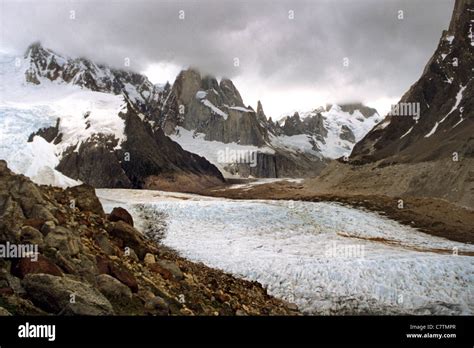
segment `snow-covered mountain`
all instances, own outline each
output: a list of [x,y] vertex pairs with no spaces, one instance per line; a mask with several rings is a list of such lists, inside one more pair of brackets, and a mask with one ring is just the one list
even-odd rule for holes
[[158,98],[157,88],[141,75],[97,65],[85,59],[70,59],[35,44],[30,46],[23,57],[2,53],[0,59],[0,133],[1,137],[0,158],[7,160],[14,171],[26,174],[38,182],[66,186],[82,181],[97,187],[163,187],[165,181],[170,179],[190,189],[207,185],[214,185],[223,181],[220,172],[205,159],[185,151],[167,137],[148,120],[146,113]]
[[[356,141],[360,140],[381,118],[376,111],[360,104],[336,105],[330,106],[326,109],[320,109],[286,118],[284,123],[274,122],[265,115],[262,104],[258,103],[256,111],[250,106],[245,105],[239,92],[231,80],[223,78],[220,82],[212,76],[202,76],[197,70],[189,69],[181,72],[172,86],[167,85],[160,95],[159,104],[160,113],[156,115],[155,123],[163,128],[168,135],[187,150],[205,157],[218,167],[225,176],[284,177],[301,177],[318,175],[329,159],[349,155]],[[254,155],[254,162],[248,159]]]
[[193,181],[200,187],[219,183],[224,177],[305,177],[317,175],[326,165],[329,160],[349,154],[355,142],[362,138],[380,119],[376,111],[359,104],[329,106],[287,117],[285,122],[274,122],[266,116],[262,104],[258,103],[256,110],[245,105],[239,92],[231,80],[204,76],[194,69],[183,70],[172,85],[158,86],[153,84],[144,76],[130,71],[116,69],[81,58],[66,57],[34,42],[22,56],[1,53],[1,131],[3,138],[0,150],[0,157],[6,159],[15,171],[25,173],[38,182],[66,186],[82,181],[97,187],[162,187],[170,177],[177,183],[183,181],[185,187]]
[[76,85],[92,91],[95,91],[114,94],[125,94],[136,104],[143,106],[156,101],[161,90],[158,86],[152,84],[145,76],[131,71],[125,70],[113,69],[107,66],[101,64],[97,64],[85,58],[70,58],[43,47],[38,43],[33,43],[28,49],[22,62],[22,66],[26,68],[25,73],[26,81],[39,86],[46,79],[56,82]]
[[354,104],[328,105],[325,107],[320,107],[308,112],[297,112],[292,116],[286,116],[278,122],[273,132],[275,135],[272,139],[272,143],[279,144],[292,148],[298,148],[305,151],[318,153],[326,158],[335,159],[340,157],[349,156],[355,143],[360,140],[377,124],[383,119],[375,109],[366,106],[359,103]]
[[474,0],[456,0],[452,17],[448,30],[442,32],[438,47],[427,63],[421,76],[407,91],[383,121],[377,125],[360,141],[355,145],[347,162],[333,162],[324,169],[320,176],[311,182],[311,186],[322,191],[337,194],[380,195],[395,197],[412,196],[437,198],[470,208],[474,207],[474,40],[473,32],[474,16]]
[[260,113],[256,113],[251,106],[245,106],[240,94],[231,80],[223,79],[219,82],[213,76],[202,76],[197,70],[189,69],[181,72],[177,77],[173,85],[166,86],[160,96],[158,108],[161,112],[154,114],[155,127],[160,127],[186,150],[194,152],[204,156],[220,169],[224,176],[231,177],[298,177],[316,175],[325,165],[325,159],[318,155],[302,151],[288,150],[274,145],[271,141],[272,134],[268,131],[268,120]]
[[474,2],[470,0],[456,0],[455,6],[449,29],[443,32],[436,51],[425,67],[422,75],[403,96],[397,106],[387,117],[385,121],[371,131],[355,147],[351,157],[353,163],[366,163],[383,160],[389,163],[410,163],[451,158],[456,153],[458,158],[474,156],[474,143],[472,135],[474,131]]

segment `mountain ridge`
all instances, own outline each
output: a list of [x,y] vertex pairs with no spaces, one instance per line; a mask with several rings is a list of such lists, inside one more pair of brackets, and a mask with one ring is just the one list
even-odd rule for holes
[[472,157],[474,153],[474,140],[470,134],[474,134],[474,84],[473,79],[474,53],[474,41],[472,31],[474,16],[474,2],[470,0],[457,0],[455,6],[449,28],[443,32],[436,51],[426,65],[421,76],[400,99],[398,111],[402,109],[419,109],[419,115],[393,114],[389,114],[380,126],[372,130],[355,146],[350,158],[351,163],[370,163],[383,159],[390,163],[413,163],[435,159],[448,158],[454,155]]

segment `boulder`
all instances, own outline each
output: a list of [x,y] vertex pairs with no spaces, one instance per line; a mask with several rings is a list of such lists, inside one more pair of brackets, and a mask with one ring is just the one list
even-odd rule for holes
[[37,245],[39,249],[42,249],[44,244],[43,236],[41,232],[35,228],[30,226],[23,226],[21,229],[19,239],[21,244],[28,244]]
[[122,248],[128,247],[134,249],[140,259],[143,259],[148,250],[143,235],[137,230],[128,224],[123,221],[117,221],[109,224],[107,230],[110,236],[114,237],[119,240],[119,246]]
[[85,184],[81,185],[67,188],[65,192],[73,196],[74,202],[76,207],[85,212],[90,212],[94,213],[98,215],[105,216],[103,208],[98,198],[95,193],[95,189],[91,186]]
[[108,220],[112,222],[121,221],[122,221],[128,224],[133,227],[134,225],[133,219],[129,212],[125,209],[120,207],[114,207],[112,211],[108,216]]
[[169,279],[181,280],[185,277],[184,276],[181,270],[177,264],[171,261],[163,260],[159,260],[155,262],[157,263],[151,264],[149,266],[150,270],[154,272],[158,273],[164,277],[162,278]]
[[34,274],[39,273],[48,274],[56,276],[62,276],[62,270],[48,258],[42,255],[38,255],[36,261],[30,258],[24,258],[20,259],[13,263],[11,271],[12,274],[19,278],[24,278],[28,274]]
[[132,299],[132,293],[129,287],[125,285],[118,280],[111,276],[107,274],[101,274],[96,277],[97,285],[99,290],[111,303],[116,304],[124,304]]
[[156,262],[155,257],[153,254],[149,253],[147,253],[144,258],[144,261],[145,265],[150,265],[155,263]]
[[136,279],[132,272],[123,267],[116,264],[111,264],[110,267],[110,275],[111,275],[130,288],[130,290],[134,293],[138,292],[138,284]]
[[73,232],[61,226],[57,226],[51,231],[47,235],[45,239],[45,247],[53,248],[60,251],[62,255],[66,256],[71,257],[77,256],[81,251],[83,247],[81,241],[79,237],[75,236]]
[[102,293],[88,284],[71,279],[67,277],[60,277],[47,274],[29,274],[23,279],[22,284],[26,291],[28,296],[37,307],[56,314],[75,315],[113,315],[114,311],[110,302]]
[[144,306],[145,310],[150,314],[155,315],[168,315],[169,313],[169,306],[167,302],[162,298],[158,296],[155,297],[147,301]]
[[103,231],[93,236],[95,242],[104,253],[108,255],[114,255],[115,253],[115,249],[114,245],[110,242],[108,235],[105,231]]

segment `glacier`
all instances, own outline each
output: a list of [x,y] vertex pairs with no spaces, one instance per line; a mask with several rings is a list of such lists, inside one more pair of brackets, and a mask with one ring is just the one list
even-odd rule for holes
[[[25,72],[28,68],[30,63],[28,58],[21,58],[9,52],[0,52],[0,159],[6,160],[10,168],[15,172],[29,176],[33,181],[39,184],[48,184],[61,187],[73,186],[81,183],[64,175],[55,169],[58,164],[63,153],[70,147],[77,147],[96,133],[111,134],[118,140],[118,146],[126,140],[125,132],[125,122],[119,115],[126,110],[126,104],[123,96],[91,91],[72,84],[54,82],[43,77],[40,86],[25,82]],[[29,136],[40,128],[54,126],[60,117],[59,131],[62,135],[62,140],[57,145],[48,143],[41,137],[35,136],[32,142],[28,142]]]
[[260,282],[274,296],[297,304],[304,313],[315,315],[365,314],[470,315],[474,314],[474,258],[465,254],[474,252],[474,246],[428,235],[374,213],[333,203],[292,201],[248,200],[232,200],[177,193],[150,191],[101,189],[96,191],[107,211],[118,205],[123,206],[131,212],[139,229],[146,230],[149,226],[160,225],[161,242],[192,261],[199,262],[246,279]]

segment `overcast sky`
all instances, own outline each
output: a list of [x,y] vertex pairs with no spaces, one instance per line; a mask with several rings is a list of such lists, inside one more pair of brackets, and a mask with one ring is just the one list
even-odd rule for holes
[[180,69],[192,66],[212,75],[232,78],[240,91],[246,104],[256,107],[257,100],[261,99],[267,115],[277,118],[293,110],[308,110],[326,103],[361,101],[386,111],[418,78],[436,47],[443,29],[447,28],[455,0],[215,0],[181,1],[125,0],[118,1],[92,0],[58,0],[24,1],[1,0],[1,48],[22,51],[33,41],[41,41],[45,46],[69,56],[82,56],[117,67],[123,67],[125,57],[130,59],[131,69],[146,73],[154,83],[172,82]]

